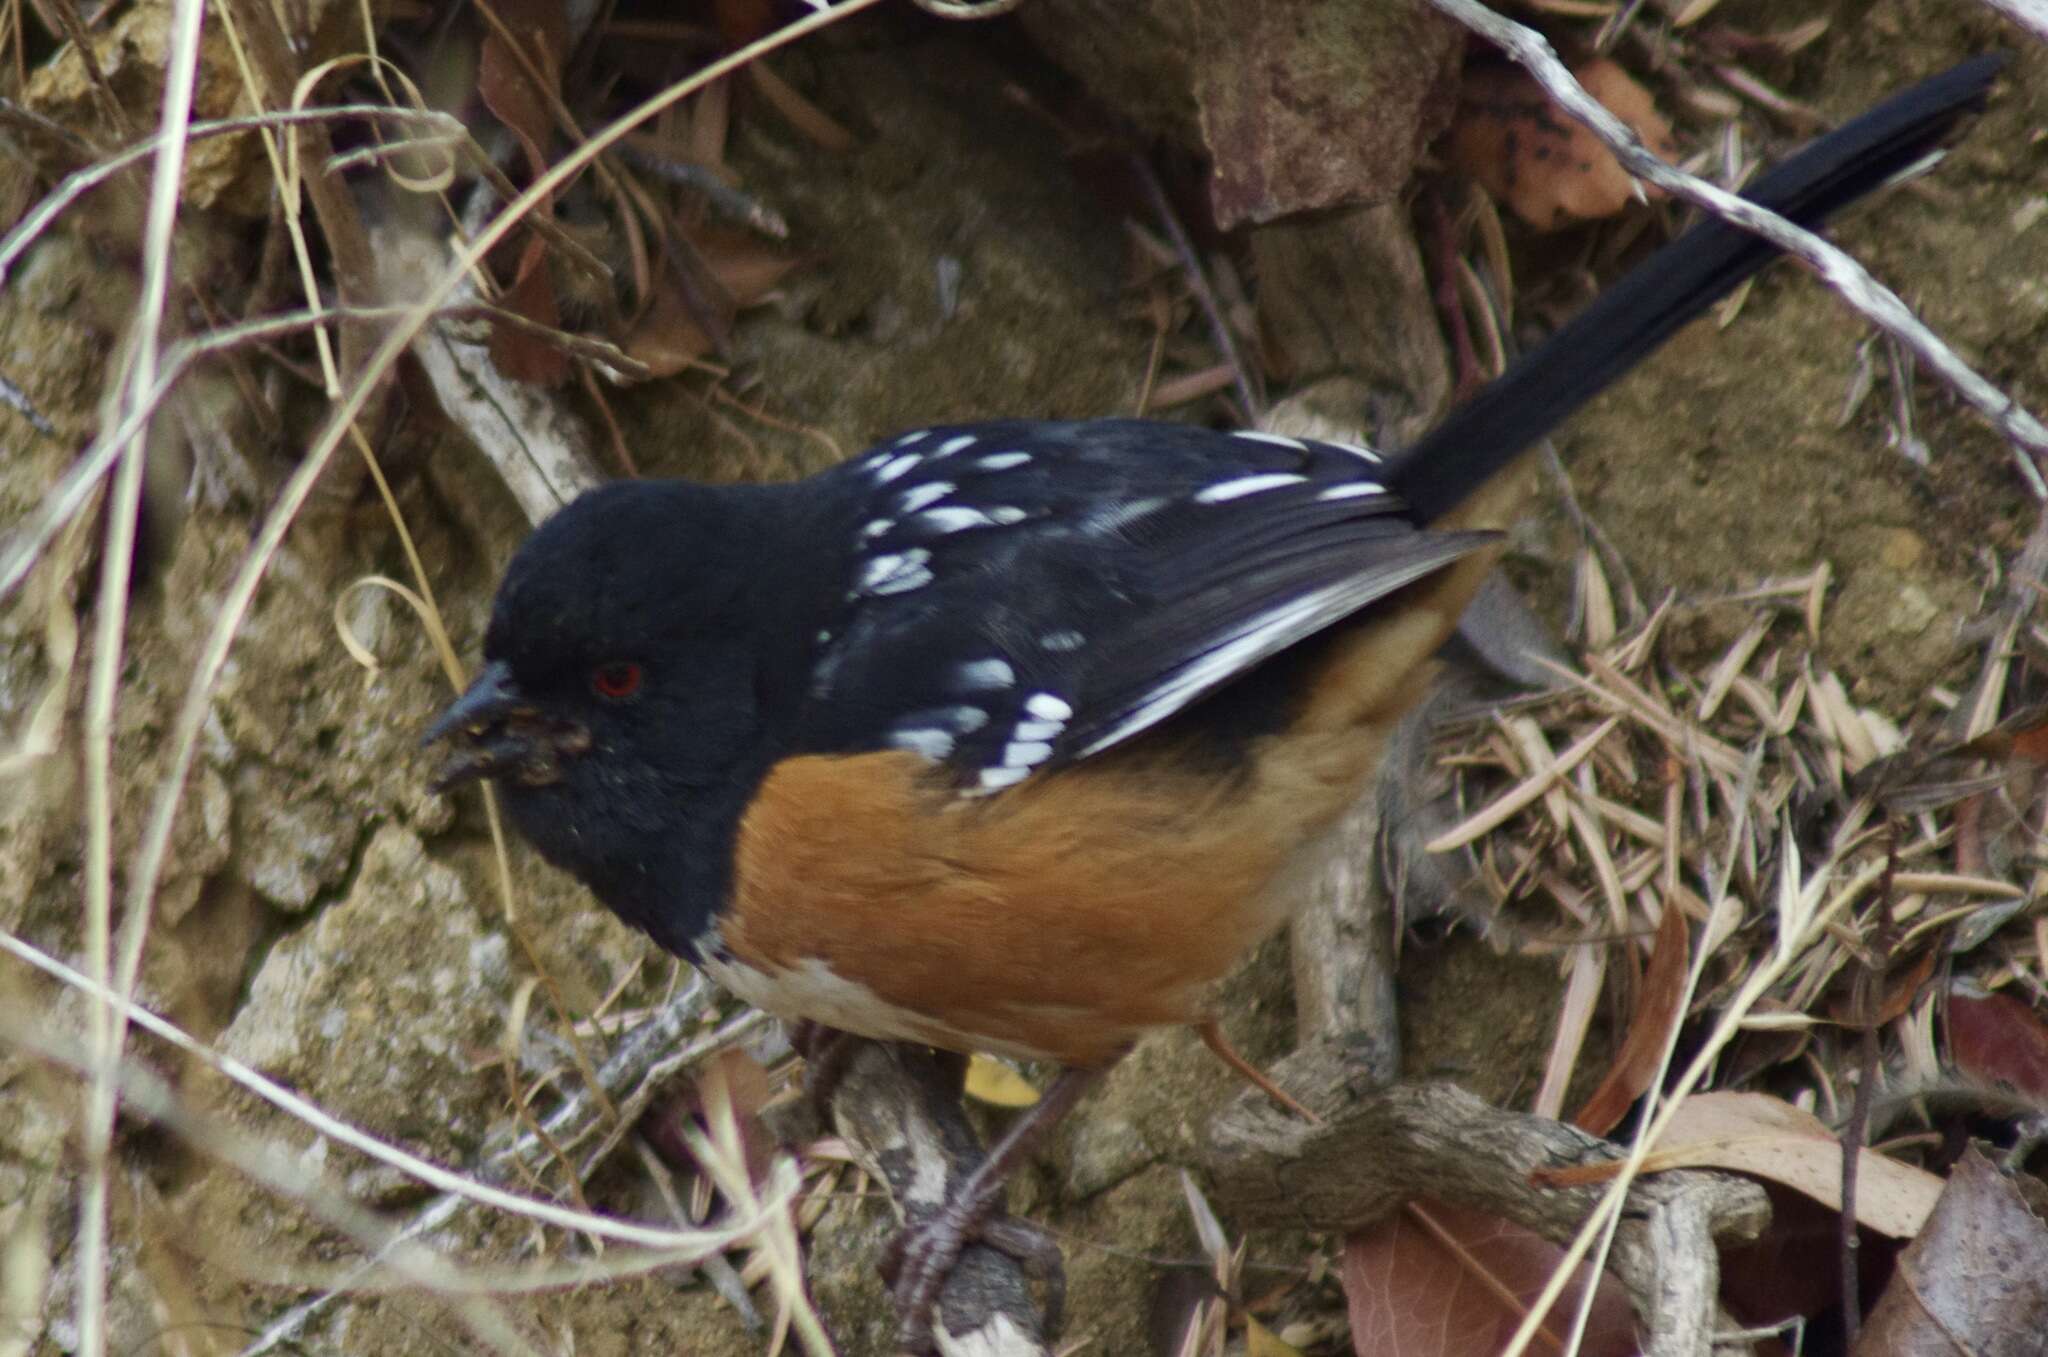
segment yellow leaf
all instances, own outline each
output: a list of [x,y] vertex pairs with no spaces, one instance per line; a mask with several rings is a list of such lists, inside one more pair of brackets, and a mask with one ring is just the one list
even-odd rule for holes
[[1300,1350],[1286,1343],[1255,1318],[1246,1316],[1246,1357],[1302,1357]]
[[1039,1092],[1011,1066],[993,1057],[977,1053],[970,1056],[965,1087],[967,1095],[986,1104],[1008,1108],[1030,1107],[1039,1100]]

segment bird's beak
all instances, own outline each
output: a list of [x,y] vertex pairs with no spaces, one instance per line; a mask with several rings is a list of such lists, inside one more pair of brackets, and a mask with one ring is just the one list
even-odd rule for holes
[[441,713],[420,739],[421,748],[428,747],[460,731],[476,736],[484,735],[490,726],[511,715],[523,703],[509,667],[502,661],[494,661],[481,670],[463,693]]
[[509,666],[501,661],[488,664],[464,691],[430,726],[421,739],[423,748],[445,740],[453,746],[431,785],[442,794],[464,783],[508,775],[529,786],[544,785],[559,778],[561,757],[582,752],[588,747],[588,734],[579,726],[548,722],[518,689]]

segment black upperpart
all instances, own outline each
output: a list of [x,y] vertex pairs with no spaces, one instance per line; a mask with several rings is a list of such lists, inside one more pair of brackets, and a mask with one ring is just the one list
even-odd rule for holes
[[[990,795],[1131,740],[1213,731],[1234,739],[1282,717],[1309,647],[1480,544],[1426,527],[1605,384],[1772,257],[1755,238],[1716,223],[1681,236],[1408,452],[1389,460],[1339,445],[1131,421],[998,423],[919,431],[799,484],[756,488],[631,481],[590,492],[540,527],[512,559],[484,642],[489,668],[432,734],[459,742],[450,779],[495,778],[516,827],[551,861],[578,876],[613,910],[675,952],[690,952],[727,893],[735,829],[768,767],[791,754],[896,749],[920,753],[963,796]],[[1758,197],[1809,224],[1908,166],[1983,95],[1999,64],[1984,58],[1916,87],[1829,135],[1759,182]]]

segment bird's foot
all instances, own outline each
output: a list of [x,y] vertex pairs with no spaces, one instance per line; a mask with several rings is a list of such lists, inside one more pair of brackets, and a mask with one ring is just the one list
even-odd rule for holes
[[1016,1259],[1029,1277],[1045,1287],[1043,1331],[1048,1338],[1057,1332],[1064,1306],[1065,1280],[1062,1256],[1052,1236],[1038,1226],[1004,1213],[999,1206],[1002,1179],[985,1182],[978,1172],[934,1215],[905,1229],[893,1240],[881,1266],[899,1315],[898,1343],[905,1352],[921,1354],[935,1351],[934,1313],[942,1288],[970,1244],[981,1244]]

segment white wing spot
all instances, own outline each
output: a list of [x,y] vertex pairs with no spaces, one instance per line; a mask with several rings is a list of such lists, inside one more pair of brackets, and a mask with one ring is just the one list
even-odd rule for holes
[[1316,500],[1324,502],[1349,499],[1381,496],[1386,493],[1382,487],[1376,483],[1367,481],[1358,481],[1337,485],[1321,492],[1316,496]]
[[987,511],[990,520],[996,525],[1011,525],[1023,521],[1029,516],[1025,510],[1012,506],[994,506]]
[[980,771],[979,778],[980,787],[983,792],[992,792],[1015,784],[1022,781],[1029,776],[1030,771],[1028,767],[1006,767],[999,768],[985,768]]
[[871,594],[882,595],[906,592],[930,582],[933,577],[926,565],[930,558],[929,550],[918,548],[899,554],[891,554],[877,557],[869,562],[861,578],[860,587]]
[[1016,680],[1015,671],[1009,662],[1000,658],[990,658],[965,663],[959,666],[957,673],[960,682],[972,688],[1004,688],[1013,685]]
[[990,525],[992,521],[988,516],[975,509],[951,506],[932,509],[918,516],[918,522],[941,534],[951,533],[973,528]]
[[938,448],[935,455],[939,457],[949,456],[965,449],[975,444],[979,440],[971,435],[962,435],[948,440]]
[[906,514],[914,513],[938,501],[956,488],[951,482],[937,481],[916,487],[904,493],[899,504],[900,512]]
[[1028,741],[1040,741],[1053,739],[1063,730],[1065,722],[1054,720],[1020,721],[1013,729],[1012,734],[1013,740]]
[[909,592],[932,582],[935,577],[930,570],[921,565],[892,576],[883,582],[870,588],[869,592],[876,596],[894,595]]
[[1307,477],[1289,473],[1265,473],[1238,478],[1208,487],[1194,496],[1196,503],[1215,504],[1305,481]]
[[1032,460],[1030,454],[1020,451],[1011,451],[980,458],[973,464],[976,469],[987,471],[1000,471],[1010,469],[1027,464]]
[[1005,746],[1003,760],[1005,767],[1028,768],[1042,762],[1052,754],[1052,744],[1041,740],[1014,740]]
[[882,464],[874,473],[877,484],[885,484],[896,479],[911,470],[923,460],[920,454],[906,453],[895,457]]
[[1327,445],[1373,464],[1380,464],[1383,459],[1379,453],[1364,445],[1325,440]]
[[1080,649],[1085,643],[1085,637],[1076,630],[1064,629],[1047,633],[1040,637],[1040,643],[1047,651],[1062,652],[1070,652]]
[[1030,715],[1045,721],[1063,722],[1072,717],[1074,711],[1070,703],[1049,692],[1039,692],[1031,695],[1024,703],[1024,708]]
[[895,520],[884,518],[874,520],[865,525],[862,531],[863,538],[874,538],[882,536],[895,527]]
[[892,747],[913,751],[935,762],[944,759],[952,753],[956,742],[952,734],[943,730],[932,728],[915,728],[893,732],[888,740]]
[[903,434],[893,442],[892,447],[896,449],[903,449],[929,436],[929,430],[915,430]]
[[1306,444],[1294,438],[1252,430],[1234,431],[1232,436],[1240,439],[1274,445],[1300,452],[1308,451]]

